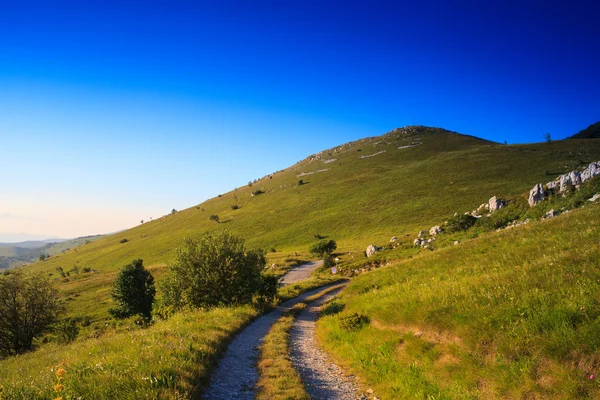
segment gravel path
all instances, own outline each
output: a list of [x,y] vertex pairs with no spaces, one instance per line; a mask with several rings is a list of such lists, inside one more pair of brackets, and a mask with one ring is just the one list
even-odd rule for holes
[[283,277],[280,281],[283,285],[294,283],[300,281],[305,280],[311,277],[312,272],[316,269],[322,266],[324,260],[319,260],[317,261],[309,262],[293,268],[287,273]]
[[211,377],[211,381],[202,398],[209,400],[242,399],[253,399],[255,395],[255,386],[258,380],[258,374],[256,366],[259,356],[258,348],[274,322],[278,320],[282,314],[298,303],[311,296],[316,294],[329,287],[338,286],[342,287],[346,284],[338,283],[312,290],[285,302],[272,311],[258,318],[249,325],[232,341]]
[[339,289],[328,293],[310,304],[306,309],[299,314],[290,332],[290,355],[294,366],[299,373],[305,385],[306,390],[313,400],[323,399],[332,400],[353,400],[365,398],[356,385],[354,377],[344,375],[341,369],[330,361],[324,352],[318,348],[314,334],[316,321],[319,314],[318,308],[338,293]]

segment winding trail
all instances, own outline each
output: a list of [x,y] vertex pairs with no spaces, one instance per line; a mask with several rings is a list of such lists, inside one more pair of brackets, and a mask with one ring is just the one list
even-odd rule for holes
[[280,282],[285,285],[308,279],[315,270],[323,265],[323,260],[319,260],[317,261],[309,262],[293,268],[284,275]]
[[296,304],[330,287],[343,287],[346,283],[337,283],[309,291],[293,299],[287,301],[277,307],[272,311],[258,318],[249,325],[231,342],[212,375],[210,383],[202,397],[207,400],[254,399],[255,395],[255,387],[259,377],[256,365],[259,355],[259,347],[271,327],[282,315]]
[[319,313],[319,307],[336,295],[342,289],[340,288],[324,295],[313,302],[299,314],[290,332],[290,354],[293,365],[299,373],[308,393],[312,399],[335,400],[353,400],[365,398],[358,387],[354,377],[345,375],[339,367],[330,361],[325,353],[318,348],[315,338],[315,328]]

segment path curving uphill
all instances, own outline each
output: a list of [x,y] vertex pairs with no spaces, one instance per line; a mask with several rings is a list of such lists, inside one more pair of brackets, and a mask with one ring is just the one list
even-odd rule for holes
[[312,274],[315,270],[323,265],[323,260],[319,260],[306,263],[293,268],[288,271],[279,282],[285,285],[298,282],[310,278]]
[[331,291],[309,304],[307,308],[299,314],[290,332],[290,354],[293,365],[299,373],[307,392],[313,400],[353,400],[365,398],[362,394],[354,377],[345,375],[339,367],[330,361],[328,357],[318,346],[315,339],[315,327],[319,314],[319,308],[340,291]]
[[346,283],[337,283],[312,290],[285,302],[272,311],[258,318],[254,321],[239,334],[235,338],[228,347],[216,370],[212,374],[210,383],[202,397],[208,400],[227,400],[232,399],[249,400],[255,398],[255,387],[259,377],[256,365],[259,355],[259,347],[271,327],[282,315],[296,304],[330,287],[343,287]]

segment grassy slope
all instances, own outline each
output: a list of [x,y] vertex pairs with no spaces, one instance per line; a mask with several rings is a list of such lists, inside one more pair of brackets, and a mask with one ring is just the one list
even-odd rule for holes
[[[456,211],[471,209],[495,195],[505,196],[520,194],[536,183],[550,180],[545,171],[555,174],[565,172],[581,164],[600,159],[600,140],[555,142],[548,144],[505,146],[462,135],[427,130],[416,135],[421,138],[424,145],[398,150],[415,138],[394,134],[358,141],[324,152],[320,161],[307,159],[283,171],[261,180],[250,187],[245,186],[199,205],[102,239],[27,267],[31,271],[43,271],[56,277],[55,268],[59,266],[67,270],[75,265],[97,269],[97,273],[78,276],[58,285],[70,299],[69,313],[76,316],[89,315],[95,320],[102,320],[109,305],[108,290],[117,270],[132,259],[140,257],[160,275],[161,268],[171,260],[173,248],[179,245],[184,236],[214,229],[227,228],[245,238],[250,247],[276,248],[278,253],[269,253],[272,262],[280,262],[295,251],[308,249],[316,233],[335,239],[342,251],[362,251],[368,244],[386,242],[393,235],[400,237],[439,222]],[[211,214],[218,214],[222,222],[218,224],[208,219]],[[331,169],[299,178],[298,173]],[[263,189],[265,194],[250,196],[251,190]],[[359,157],[383,151],[387,152],[369,158]],[[230,206],[237,203],[241,208],[233,211]],[[298,179],[303,179],[306,184],[297,186]],[[335,163],[322,162],[335,157]],[[119,243],[124,238],[128,239],[128,243]]]
[[[600,394],[598,381],[589,377],[600,372],[600,253],[597,246],[600,233],[600,205],[590,205],[566,215],[499,233],[490,233],[464,243],[413,258],[359,277],[351,283],[341,301],[329,308],[343,312],[325,317],[318,325],[319,338],[337,358],[371,383],[382,399],[419,398],[451,399],[490,398],[598,398]],[[340,327],[340,318],[355,313],[369,317],[371,323],[356,331],[346,331]]]

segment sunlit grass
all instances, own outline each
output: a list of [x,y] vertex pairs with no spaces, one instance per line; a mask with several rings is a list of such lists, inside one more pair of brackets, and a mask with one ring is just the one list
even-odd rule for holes
[[[330,307],[333,312],[318,323],[319,340],[341,362],[366,379],[385,398],[508,398],[597,398],[600,394],[600,384],[590,377],[600,371],[600,324],[600,297],[599,206],[590,206],[567,215],[498,233],[492,233],[363,275],[352,282],[342,299]],[[351,313],[369,316],[370,324],[356,331],[346,331],[340,325],[340,318]]]

